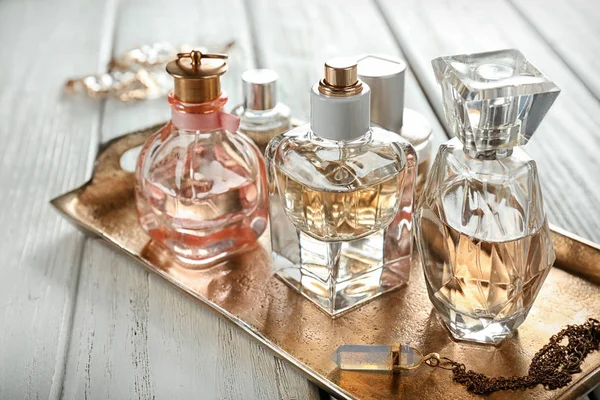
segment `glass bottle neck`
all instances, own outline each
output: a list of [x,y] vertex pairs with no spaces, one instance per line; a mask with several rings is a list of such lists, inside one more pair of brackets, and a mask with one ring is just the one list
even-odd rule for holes
[[220,97],[211,102],[199,103],[184,103],[179,100],[171,93],[168,98],[172,109],[171,119],[173,124],[179,129],[200,132],[208,132],[220,129],[224,129],[230,132],[236,132],[239,127],[239,118],[224,111],[223,108],[228,99],[223,92]]
[[226,93],[222,91],[219,97],[212,101],[201,103],[186,103],[181,101],[175,97],[173,92],[170,93],[168,97],[168,101],[173,111],[175,111],[192,114],[205,114],[218,111],[222,109],[228,101],[228,97]]
[[513,152],[513,148],[497,149],[488,150],[484,151],[479,151],[472,149],[463,146],[463,150],[466,155],[471,158],[481,160],[492,160],[503,159],[511,156]]

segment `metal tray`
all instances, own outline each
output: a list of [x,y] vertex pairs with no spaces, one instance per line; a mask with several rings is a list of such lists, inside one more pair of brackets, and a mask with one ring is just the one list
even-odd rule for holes
[[[596,245],[554,228],[554,242],[557,254],[557,268],[552,269],[526,321],[514,336],[495,347],[454,342],[433,311],[426,293],[423,275],[418,262],[414,263],[409,286],[380,297],[353,311],[333,320],[272,275],[270,260],[269,239],[265,234],[255,249],[212,267],[194,270],[182,266],[167,252],[151,241],[138,225],[134,201],[134,176],[131,171],[136,155],[135,150],[160,126],[155,126],[122,136],[103,145],[99,152],[92,179],[81,187],[52,200],[54,207],[75,224],[87,232],[99,236],[196,299],[273,351],[276,355],[305,373],[308,379],[341,399],[438,398],[464,399],[479,398],[453,382],[451,372],[423,367],[409,375],[339,371],[328,356],[341,344],[388,344],[401,342],[420,349],[423,353],[436,352],[466,364],[468,368],[491,375],[525,375],[531,358],[548,340],[550,336],[567,324],[584,322],[588,317],[600,317],[600,246]],[[581,373],[574,375],[572,383],[562,390],[548,391],[539,386],[532,390],[494,393],[490,398],[572,399],[584,394],[600,383],[600,352],[594,352],[586,359]]]

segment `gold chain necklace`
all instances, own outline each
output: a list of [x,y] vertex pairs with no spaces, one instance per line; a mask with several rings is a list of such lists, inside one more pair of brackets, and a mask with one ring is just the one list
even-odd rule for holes
[[573,374],[581,372],[581,364],[589,353],[600,349],[600,323],[597,319],[590,318],[582,325],[569,325],[551,337],[548,343],[534,355],[526,376],[492,377],[467,369],[465,364],[441,356],[437,353],[431,353],[424,356],[419,350],[406,345],[342,345],[330,356],[340,369],[346,370],[375,371],[392,371],[415,370],[424,364],[434,368],[439,368],[452,371],[454,381],[466,387],[468,391],[478,394],[488,394],[496,391],[532,388],[541,383],[548,390],[562,388],[571,382]]

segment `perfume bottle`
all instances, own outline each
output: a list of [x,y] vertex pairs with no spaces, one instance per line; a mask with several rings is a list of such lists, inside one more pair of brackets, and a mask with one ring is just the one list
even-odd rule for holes
[[244,72],[242,76],[244,100],[243,104],[236,107],[232,112],[240,118],[240,131],[252,139],[263,154],[267,145],[272,138],[290,129],[290,110],[288,106],[282,103],[277,102],[277,92],[276,87],[278,76],[274,71],[266,69],[255,69]]
[[432,63],[438,81],[441,86],[446,120],[456,137],[440,147],[415,214],[416,237],[431,301],[453,336],[457,339],[486,343],[497,343],[512,333],[523,323],[555,259],[550,233],[543,205],[541,189],[535,162],[519,146],[526,144],[561,90],[537,69],[517,50],[504,50],[486,53],[435,58]]
[[167,72],[175,78],[174,90],[168,98],[172,111],[172,119],[162,128],[148,139],[140,153],[136,169],[136,203],[141,225],[151,238],[171,251],[184,262],[194,264],[213,261],[245,249],[254,244],[267,227],[268,215],[268,196],[264,161],[257,147],[244,135],[237,132],[240,119],[223,111],[228,96],[221,91],[220,76],[227,71],[226,55],[193,52],[178,54],[178,59],[167,64]]
[[418,197],[422,190],[428,174],[432,159],[432,127],[424,116],[414,110],[404,107],[404,97],[406,64],[398,58],[386,55],[363,55],[358,58],[358,78],[371,88],[371,122],[390,131],[398,133],[413,145],[417,154],[418,161],[416,191]]
[[311,88],[311,123],[303,125],[276,137],[269,144],[266,155],[269,180],[271,231],[274,269],[280,278],[319,306],[330,315],[335,316],[380,294],[406,284],[409,278],[412,242],[411,237],[412,203],[416,170],[416,153],[410,144],[399,135],[370,125],[370,88],[358,79],[356,61],[348,59],[333,59],[325,64],[325,78]]

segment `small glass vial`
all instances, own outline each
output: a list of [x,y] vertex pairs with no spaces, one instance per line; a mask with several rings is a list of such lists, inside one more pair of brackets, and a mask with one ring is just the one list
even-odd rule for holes
[[424,116],[416,111],[404,107],[404,96],[406,63],[395,57],[384,55],[367,55],[358,57],[358,75],[360,80],[369,85],[371,92],[371,122],[390,131],[398,133],[411,143],[417,152],[418,166],[416,190],[418,196],[422,190],[429,171],[432,159],[432,127]]
[[356,61],[348,59],[334,59],[325,64],[325,78],[313,86],[311,93],[311,122],[274,138],[268,146],[266,156],[269,177],[271,232],[274,267],[280,278],[319,306],[330,315],[335,316],[385,292],[406,284],[409,278],[412,245],[411,224],[416,168],[416,154],[412,146],[399,135],[370,124],[370,88],[358,79]]
[[271,139],[281,133],[285,132],[291,128],[290,119],[290,108],[284,104],[277,102],[277,82],[278,76],[274,71],[266,69],[253,69],[243,73],[242,78],[244,99],[244,103],[238,106],[231,112],[240,118],[240,131],[252,139],[263,153]]
[[151,238],[172,252],[184,262],[194,264],[214,261],[247,248],[254,244],[267,227],[268,215],[268,198],[264,161],[258,149],[245,135],[238,133],[239,119],[223,111],[227,98],[220,85],[220,76],[227,71],[224,55],[193,52],[179,55],[177,60],[168,63],[166,71],[175,78],[174,90],[169,96],[172,113],[171,121],[148,139],[139,156],[136,171],[136,203],[141,225]]
[[561,90],[537,69],[516,49],[438,58],[432,61],[437,80],[441,86],[446,120],[456,137],[440,147],[415,213],[415,221],[417,244],[422,261],[430,300],[455,339],[496,344],[516,330],[524,321],[555,259],[551,237],[544,208],[536,164],[519,146],[526,144]]

